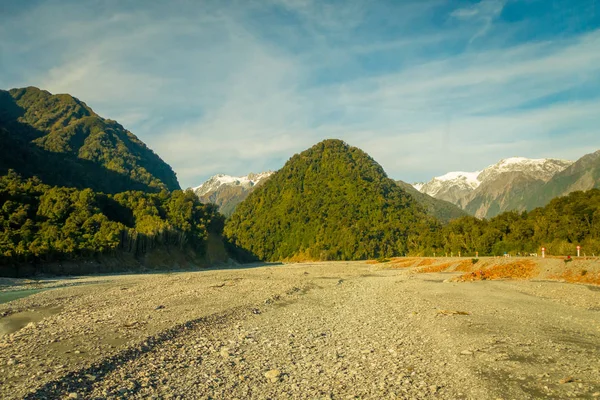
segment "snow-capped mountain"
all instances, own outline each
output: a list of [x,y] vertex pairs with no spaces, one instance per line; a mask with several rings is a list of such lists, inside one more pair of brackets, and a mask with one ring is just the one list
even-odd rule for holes
[[522,157],[514,157],[502,160],[480,171],[470,172],[451,172],[435,178],[423,185],[419,184],[414,185],[421,191],[433,197],[451,202],[479,217],[490,217],[508,209],[520,209],[519,200],[528,186],[542,184],[549,181],[553,176],[569,167],[574,162],[557,159],[530,159]]
[[198,196],[203,196],[210,192],[216,191],[223,185],[231,187],[238,186],[246,188],[250,188],[257,184],[262,180],[269,177],[274,172],[270,171],[256,174],[252,173],[245,176],[237,177],[221,174],[213,176],[199,186],[191,188]]
[[530,159],[522,157],[515,157],[504,159],[497,163],[485,169],[478,175],[477,179],[481,182],[489,181],[497,178],[499,174],[510,172],[522,172],[541,180],[546,181],[550,180],[555,174],[562,171],[571,165],[572,161],[556,159]]
[[199,186],[191,188],[203,203],[214,203],[218,205],[220,212],[226,215],[230,215],[238,204],[245,199],[252,190],[259,184],[270,177],[274,173],[271,171],[259,173],[251,173],[245,176],[237,177],[228,175],[220,174],[213,176]]
[[442,200],[449,201],[460,206],[461,200],[479,186],[480,182],[477,178],[481,171],[471,172],[466,172],[459,171],[455,172],[451,172],[441,176],[433,178],[432,180],[421,186],[420,191],[431,196]]

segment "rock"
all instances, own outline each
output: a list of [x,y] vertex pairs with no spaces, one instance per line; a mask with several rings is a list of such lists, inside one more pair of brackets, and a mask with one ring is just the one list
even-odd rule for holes
[[230,355],[230,349],[226,347],[222,347],[220,350],[220,353],[221,357],[226,358],[228,358]]
[[154,310],[160,310],[165,308],[165,306],[163,305],[159,305],[157,306],[156,306]]
[[264,376],[272,382],[276,382],[278,381],[280,376],[281,376],[281,371],[276,369],[272,369],[265,373]]
[[473,355],[473,352],[472,352],[468,350],[464,350],[459,354],[464,355]]
[[78,393],[74,392],[70,393],[69,392],[68,398],[71,399],[78,399],[79,397]]

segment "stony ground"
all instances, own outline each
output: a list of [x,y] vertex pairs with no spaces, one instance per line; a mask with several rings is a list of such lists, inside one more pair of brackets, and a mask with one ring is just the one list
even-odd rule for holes
[[71,398],[356,399],[414,398],[457,399],[600,398],[600,287],[545,281],[510,281],[448,282],[455,274],[441,273],[418,274],[414,268],[386,269],[381,264],[353,263],[314,263],[166,274],[101,276],[65,280],[66,286],[0,305],[0,371],[0,398]]

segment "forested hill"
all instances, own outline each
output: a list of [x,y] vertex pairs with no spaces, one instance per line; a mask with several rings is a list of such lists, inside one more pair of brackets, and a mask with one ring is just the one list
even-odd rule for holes
[[541,247],[545,247],[549,255],[575,255],[577,245],[581,245],[586,255],[600,254],[600,190],[593,189],[585,192],[573,192],[567,196],[555,198],[546,206],[527,212],[505,212],[488,220],[481,220],[474,217],[465,217],[454,220],[435,233],[436,239],[423,255],[450,253],[474,256],[476,252],[486,256],[498,256],[507,252],[513,254],[539,253]]
[[34,87],[4,91],[0,89],[0,175],[5,175],[10,168],[24,177],[36,176],[49,185],[84,188],[107,193],[116,193],[128,190],[139,190],[149,192],[180,189],[172,168],[135,136],[115,121],[102,118],[83,102],[67,94],[54,95]]
[[[94,192],[90,189],[81,189],[47,186],[37,178],[23,179],[12,170],[0,178],[0,276],[22,276],[42,272],[61,273],[81,273],[117,271],[153,265],[163,268],[173,268],[177,266],[176,258],[187,264],[199,265],[208,261],[209,234],[214,234],[218,243],[223,228],[223,218],[217,211],[216,206],[201,204],[194,192],[177,190],[172,192],[149,193],[138,191],[129,191],[113,195]],[[46,264],[66,262],[76,264],[71,270],[49,269]],[[161,251],[165,256],[164,262],[148,263],[147,256]],[[98,268],[90,270],[83,261],[97,261]],[[220,254],[212,253],[221,257],[220,262],[228,259],[220,242]],[[114,267],[109,267],[104,261],[111,258],[119,260]],[[129,266],[125,264],[124,260],[130,260]]]
[[339,140],[325,140],[305,151],[292,157],[284,166],[253,192],[237,208],[225,225],[225,235],[236,245],[251,252],[264,260],[301,259],[346,260],[401,255],[419,249],[419,236],[436,228],[438,224],[434,219],[426,215],[425,209],[392,180],[388,178],[380,165],[364,152]]

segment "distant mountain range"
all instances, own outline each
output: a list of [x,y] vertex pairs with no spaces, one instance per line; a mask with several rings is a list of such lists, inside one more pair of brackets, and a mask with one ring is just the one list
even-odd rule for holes
[[424,183],[412,184],[416,189],[435,198],[451,202],[470,214],[480,218],[489,218],[510,210],[524,211],[548,204],[553,198],[566,195],[574,191],[600,187],[600,151],[586,156],[575,162],[556,159],[532,159],[517,157],[505,159],[480,171],[470,172],[451,172]]
[[197,187],[191,188],[203,203],[212,203],[219,206],[219,211],[226,216],[231,215],[239,203],[240,203],[254,190],[256,186],[268,179],[274,173],[271,171],[259,173],[251,173],[245,176],[237,177],[221,174],[216,175]]

